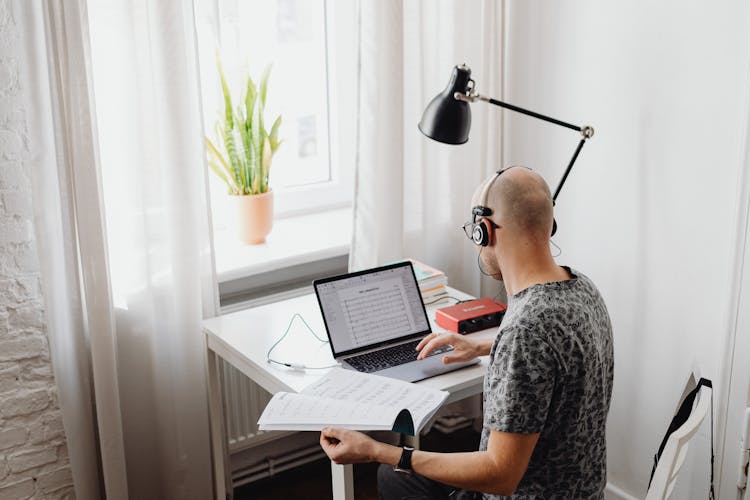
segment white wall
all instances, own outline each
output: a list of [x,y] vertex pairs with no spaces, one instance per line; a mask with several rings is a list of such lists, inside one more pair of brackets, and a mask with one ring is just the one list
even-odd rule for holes
[[[743,129],[748,117],[747,100],[750,77],[750,3],[743,0],[727,2],[600,2],[583,0],[551,3],[538,1],[508,2],[508,37],[506,49],[506,100],[578,124],[592,124],[597,132],[584,150],[557,202],[556,215],[560,227],[556,241],[564,249],[559,261],[577,268],[594,279],[607,301],[615,331],[615,386],[608,428],[609,481],[631,495],[644,496],[652,458],[694,359],[715,382],[721,374],[738,190]],[[579,137],[574,132],[506,112],[506,164],[521,163],[541,171],[554,187]],[[683,474],[676,498],[704,498],[708,463],[706,425],[691,455],[694,474]]]

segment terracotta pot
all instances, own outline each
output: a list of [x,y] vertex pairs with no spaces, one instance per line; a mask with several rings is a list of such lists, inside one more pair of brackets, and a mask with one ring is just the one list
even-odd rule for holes
[[247,244],[260,244],[265,243],[265,239],[272,229],[273,217],[273,192],[269,190],[268,192],[255,195],[232,196],[236,216],[235,225],[237,237],[243,242]]

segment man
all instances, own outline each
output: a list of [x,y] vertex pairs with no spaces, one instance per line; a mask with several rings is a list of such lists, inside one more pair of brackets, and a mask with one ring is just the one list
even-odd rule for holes
[[[513,167],[494,174],[475,193],[472,205],[473,222],[466,225],[478,246],[485,273],[503,281],[508,295],[508,309],[494,341],[485,342],[457,334],[432,333],[417,346],[421,358],[440,346],[451,344],[455,349],[442,360],[453,362],[489,354],[490,360],[484,383],[484,423],[479,451],[468,453],[437,453],[406,450],[376,441],[359,432],[326,428],[321,434],[320,444],[335,463],[381,462],[378,479],[381,498],[412,499],[470,497],[483,498],[542,499],[602,499],[606,480],[605,426],[611,395],[613,376],[612,328],[605,304],[592,282],[579,272],[555,264],[548,245],[553,223],[553,208],[549,188],[539,175],[523,167]],[[396,464],[412,473],[393,472]]]

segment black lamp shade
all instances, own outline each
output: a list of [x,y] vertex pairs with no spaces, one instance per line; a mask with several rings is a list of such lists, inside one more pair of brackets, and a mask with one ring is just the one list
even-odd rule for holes
[[471,124],[471,113],[469,103],[455,99],[454,93],[466,94],[470,82],[471,70],[465,66],[456,66],[453,70],[450,80],[445,90],[432,99],[426,108],[418,127],[424,135],[436,141],[448,144],[462,144],[468,141],[468,137]]

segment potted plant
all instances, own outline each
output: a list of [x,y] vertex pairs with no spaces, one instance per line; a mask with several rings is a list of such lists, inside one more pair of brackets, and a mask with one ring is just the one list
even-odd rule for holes
[[227,185],[229,194],[235,206],[237,235],[241,241],[250,244],[264,243],[266,237],[271,231],[273,219],[273,193],[268,184],[271,161],[281,142],[278,138],[281,116],[277,117],[268,132],[264,124],[264,113],[271,66],[266,68],[257,87],[249,74],[240,103],[235,109],[220,61],[217,61],[225,109],[215,125],[215,142],[206,137],[209,168]]

